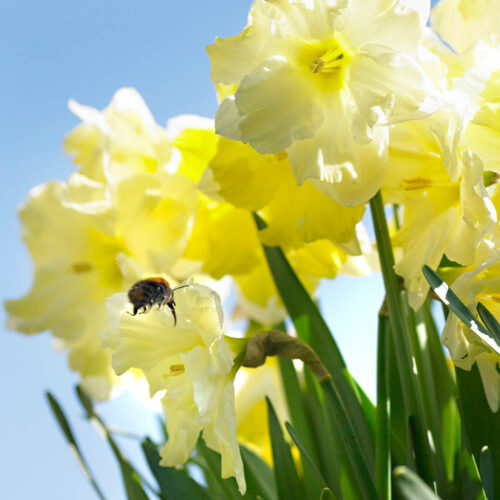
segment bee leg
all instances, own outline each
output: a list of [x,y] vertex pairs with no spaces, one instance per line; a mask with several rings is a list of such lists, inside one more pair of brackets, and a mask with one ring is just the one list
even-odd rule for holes
[[175,303],[171,302],[167,303],[167,304],[171,310],[173,315],[174,321],[174,326],[176,325],[177,321],[175,307]]

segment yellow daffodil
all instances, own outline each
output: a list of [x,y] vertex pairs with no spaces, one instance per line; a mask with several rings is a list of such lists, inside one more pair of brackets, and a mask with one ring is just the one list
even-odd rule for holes
[[498,44],[500,31],[500,2],[496,0],[440,0],[431,11],[431,26],[439,35],[459,53],[463,53],[473,48],[480,40],[492,45]]
[[182,176],[160,173],[139,175],[117,183],[112,195],[97,181],[82,182],[81,174],[75,174],[68,183],[52,182],[33,189],[26,204],[20,212],[24,239],[33,260],[35,269],[33,286],[26,296],[18,300],[6,301],[8,327],[26,333],[34,333],[50,329],[62,348],[69,350],[70,367],[80,373],[84,385],[92,396],[103,400],[117,381],[110,368],[109,351],[103,351],[97,336],[106,325],[105,299],[115,292],[125,290],[137,280],[152,274],[175,273],[175,265],[184,251],[197,204],[197,197],[194,184]]
[[252,6],[247,26],[240,35],[224,39],[216,39],[215,44],[207,48],[212,62],[212,78],[215,83],[239,84],[235,94],[223,99],[216,117],[216,131],[226,137],[248,143],[261,153],[279,153],[286,149],[295,178],[302,185],[308,178],[319,189],[341,204],[354,206],[369,199],[381,185],[386,166],[387,131],[385,125],[405,120],[424,117],[439,107],[433,87],[415,59],[429,8],[429,2],[405,1],[394,2],[349,0],[344,2],[316,1],[256,0]]
[[391,163],[385,186],[386,201],[404,206],[404,222],[394,239],[394,244],[403,248],[403,254],[397,259],[395,271],[405,279],[405,284],[410,293],[409,300],[413,308],[418,309],[427,295],[429,287],[421,272],[422,265],[426,264],[434,268],[438,266],[444,254],[451,260],[466,265],[473,262],[477,246],[496,221],[496,212],[483,183],[483,165],[476,155],[465,149],[462,138],[463,118],[455,109],[453,113],[438,115],[434,120],[399,124],[391,132],[391,144],[390,149]]
[[172,153],[171,141],[165,130],[157,124],[141,96],[134,88],[122,88],[116,92],[109,106],[101,112],[93,108],[79,104],[71,99],[68,106],[83,122],[66,137],[64,144],[65,151],[73,156],[74,161],[80,168],[80,172],[90,178],[100,181],[123,177],[134,173],[155,172],[170,160]]
[[260,247],[255,223],[250,212],[244,209],[236,208],[228,203],[215,201],[201,194],[193,228],[184,257],[186,259],[199,262],[201,266],[201,271],[216,279],[220,279],[225,275],[238,275],[248,273],[258,262],[258,254]]
[[[482,337],[464,324],[453,314],[449,314],[442,335],[442,342],[449,350],[452,359],[456,366],[469,371],[473,364],[477,363],[489,405],[493,412],[498,411],[500,404],[500,347],[492,337],[486,343]],[[494,316],[500,317],[500,298],[499,294],[500,278],[500,256],[495,245],[482,245],[474,264],[469,272],[464,273],[453,282],[453,290],[470,310],[475,314],[477,303],[480,302],[490,310]]]
[[65,151],[73,156],[74,163],[80,167],[79,173],[98,181],[117,181],[136,174],[164,171],[171,173],[178,172],[197,182],[211,156],[215,153],[215,136],[212,120],[192,115],[183,115],[170,119],[165,129],[158,125],[139,93],[134,88],[122,88],[116,92],[110,104],[102,112],[71,100],[68,107],[83,121],[66,138],[64,144]]
[[169,438],[161,453],[163,466],[176,466],[184,464],[192,453],[201,432],[206,444],[221,455],[222,478],[235,476],[241,493],[246,491],[242,462],[237,441],[233,382],[238,366],[234,359],[240,355],[236,342],[226,342],[222,333],[223,319],[222,307],[218,295],[209,288],[193,283],[186,287],[177,291],[175,296],[178,321],[175,326],[170,309],[152,310],[147,314],[135,316],[130,315],[131,306],[125,294],[116,294],[108,300],[109,326],[103,337],[104,344],[113,350],[113,367],[119,375],[131,368],[137,368],[143,371],[150,385],[151,395],[165,390],[162,402]]
[[356,239],[355,227],[363,215],[365,209],[362,205],[352,208],[342,206],[322,193],[307,181],[302,186],[298,186],[291,172],[286,153],[260,155],[248,145],[222,138],[218,142],[217,154],[212,158],[199,186],[202,191],[214,198],[224,200],[236,206],[253,211],[258,211],[265,221],[268,227],[259,233],[261,240],[268,245],[294,248],[310,242],[325,238],[340,246],[352,249],[353,253],[360,252]]

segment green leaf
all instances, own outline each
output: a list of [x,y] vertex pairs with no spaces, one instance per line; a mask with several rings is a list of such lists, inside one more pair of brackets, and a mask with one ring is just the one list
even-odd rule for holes
[[317,466],[304,446],[301,442],[292,426],[287,422],[285,422],[285,426],[290,436],[298,448],[302,456],[309,465],[313,473],[315,480],[320,489],[323,489],[327,487],[327,483]]
[[443,256],[440,263],[439,262],[438,268],[451,268],[464,267],[464,266],[456,262],[451,260],[445,255],[443,255]]
[[[456,372],[457,382],[459,390],[460,408],[463,423],[470,445],[471,450],[475,458],[476,463],[481,463],[481,452],[484,446],[487,446],[490,450],[494,473],[494,490],[500,493],[500,448],[499,444],[500,428],[500,412],[493,413],[486,399],[482,382],[479,371],[475,363],[469,372],[456,367]],[[473,476],[472,480],[476,480]]]
[[71,451],[86,478],[94,489],[97,495],[100,499],[104,500],[105,498],[101,490],[97,484],[81,452],[68,421],[61,407],[54,396],[48,391],[46,391],[46,396],[53,414],[63,433],[67,441]]
[[324,488],[321,493],[320,500],[336,500],[336,498],[333,492],[328,488]]
[[484,446],[481,451],[480,462],[481,482],[482,482],[485,493],[488,500],[495,500],[494,491],[494,470],[491,452],[487,446]]
[[148,464],[154,477],[156,478],[161,493],[161,497],[166,500],[183,500],[189,498],[203,500],[209,500],[213,499],[209,492],[190,477],[185,469],[179,470],[173,467],[164,467],[159,464],[161,458],[155,445],[148,437],[142,443],[142,448]]
[[436,294],[463,323],[469,328],[484,342],[498,354],[500,354],[500,346],[492,335],[473,315],[465,305],[451,289],[432,269],[427,266],[423,266],[423,273],[431,287]]
[[303,489],[296,470],[288,443],[284,440],[283,433],[274,409],[270,400],[266,398],[268,413],[268,418],[269,432],[271,440],[274,468],[279,500],[288,500],[292,498],[300,498],[304,497]]
[[[364,458],[368,464],[368,470],[374,470],[374,435],[358,398],[357,389],[350,382],[352,378],[348,372],[338,347],[329,329],[315,304],[303,286],[290,265],[280,247],[270,247],[263,245],[265,256],[274,281],[283,302],[300,338],[314,349],[332,376],[336,389],[336,397],[340,397],[349,415],[352,426],[358,445],[363,451]],[[254,216],[259,230],[265,228],[265,222],[255,213]]]
[[270,500],[277,500],[276,485],[273,471],[270,466],[249,449],[244,446],[240,445],[241,456],[244,464],[246,481],[247,481],[247,492],[245,496],[252,498],[261,497],[259,498]]
[[360,492],[357,488],[357,484],[348,459],[344,444],[341,438],[341,433],[337,428],[337,421],[332,417],[330,409],[325,405],[324,394],[315,377],[314,377],[306,367],[304,374],[306,385],[304,396],[304,405],[308,418],[309,423],[312,427],[315,446],[318,451],[318,458],[316,462],[325,478],[337,497],[342,498],[359,497]]
[[104,436],[110,446],[113,453],[119,464],[120,469],[125,490],[128,500],[149,500],[147,495],[142,487],[139,474],[123,454],[101,418],[96,412],[94,408],[91,400],[85,393],[79,385],[76,389],[77,396],[82,406],[86,410],[87,417],[102,436]]
[[349,415],[344,408],[340,399],[336,393],[336,389],[331,379],[327,379],[321,382],[326,399],[341,435],[347,454],[360,489],[365,499],[374,499],[378,498],[372,476],[373,471],[368,470],[366,462],[363,459],[362,452],[357,443],[349,419]]
[[[289,414],[296,433],[300,440],[308,450],[313,461],[317,463],[321,463],[319,458],[321,445],[325,443],[325,426],[317,422],[319,409],[316,411],[308,412],[308,403],[306,403],[307,396],[301,388],[295,368],[291,360],[283,358],[278,358],[281,376],[286,397]],[[318,491],[315,490],[314,472],[306,461],[305,463],[302,457],[302,462],[304,467],[303,474],[304,483],[307,490],[308,496],[317,496]],[[332,449],[330,446],[328,454],[328,460],[323,461],[323,465],[332,465]]]
[[439,499],[424,481],[407,467],[399,466],[394,470],[393,475],[394,482],[398,491],[403,499],[408,500],[437,500]]
[[491,335],[498,345],[500,345],[500,324],[489,310],[481,303],[477,303],[477,310],[481,319],[489,331]]
[[226,479],[221,478],[221,458],[219,454],[207,447],[203,439],[199,438],[196,448],[196,454],[191,460],[203,469],[209,490],[213,497],[219,499],[219,498],[239,500],[241,498],[236,481],[233,477]]

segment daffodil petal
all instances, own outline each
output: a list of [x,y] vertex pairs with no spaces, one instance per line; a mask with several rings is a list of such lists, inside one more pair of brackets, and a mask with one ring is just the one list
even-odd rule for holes
[[291,145],[293,141],[312,137],[323,121],[323,112],[320,105],[315,96],[315,90],[309,79],[282,58],[274,57],[264,62],[242,79],[235,96],[235,103],[241,119],[238,125],[243,141],[248,143],[261,153],[278,153]]

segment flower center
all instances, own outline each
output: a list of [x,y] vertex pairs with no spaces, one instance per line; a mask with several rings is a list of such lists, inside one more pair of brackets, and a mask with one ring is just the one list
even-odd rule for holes
[[319,57],[312,61],[309,65],[309,69],[314,73],[332,73],[337,72],[342,69],[342,67],[345,63],[344,59],[345,57],[344,51],[340,45],[334,46],[330,48],[323,54]]
[[344,87],[345,81],[346,70],[351,59],[350,51],[348,49],[348,45],[338,34],[334,37],[326,40],[311,40],[304,43],[303,40],[299,55],[298,62],[305,72],[312,76],[321,90],[326,92],[339,90],[340,88]]

